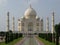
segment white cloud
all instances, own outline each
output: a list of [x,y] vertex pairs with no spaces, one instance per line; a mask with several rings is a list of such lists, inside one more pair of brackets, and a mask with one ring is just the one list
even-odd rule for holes
[[0,6],[2,6],[7,4],[7,0],[0,0]]

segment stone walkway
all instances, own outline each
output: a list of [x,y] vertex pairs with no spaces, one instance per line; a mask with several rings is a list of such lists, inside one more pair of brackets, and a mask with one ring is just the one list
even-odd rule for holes
[[37,40],[38,45],[44,45],[44,43],[43,43],[38,39],[35,37],[36,42]]
[[39,40],[34,37],[25,37],[24,39],[20,41],[16,44],[14,45],[44,45],[42,42],[38,41]]
[[15,44],[16,45],[20,45],[25,41],[27,37],[24,38]]

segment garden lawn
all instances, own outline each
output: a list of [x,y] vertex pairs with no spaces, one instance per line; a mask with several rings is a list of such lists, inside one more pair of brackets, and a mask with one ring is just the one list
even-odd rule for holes
[[22,40],[22,36],[21,38],[16,39],[11,42],[7,44],[5,44],[5,42],[0,43],[0,45],[13,45],[19,41]]
[[51,42],[48,41],[39,37],[37,38],[43,43],[45,44],[43,45],[55,45],[55,43]]

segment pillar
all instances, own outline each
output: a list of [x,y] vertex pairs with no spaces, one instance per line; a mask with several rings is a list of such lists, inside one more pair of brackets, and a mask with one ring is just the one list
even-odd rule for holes
[[49,30],[49,18],[47,16],[46,23],[46,32],[50,31]]
[[7,27],[6,31],[9,31],[9,12],[7,12],[7,22],[6,20],[7,24],[7,26],[6,29]]
[[18,30],[20,33],[20,19],[18,19]]
[[54,11],[52,14],[52,33],[54,33]]
[[12,17],[12,31],[15,31],[15,19],[16,18]]
[[41,19],[41,31],[43,31],[43,19]]

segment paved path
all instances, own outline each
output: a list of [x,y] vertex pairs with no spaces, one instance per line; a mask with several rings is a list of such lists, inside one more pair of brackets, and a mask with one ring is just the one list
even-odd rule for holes
[[30,37],[26,39],[22,45],[38,45],[38,44],[35,39],[34,37]]
[[16,44],[14,45],[44,45],[42,43],[37,40],[34,36],[30,37],[26,37],[21,41],[20,41]]

